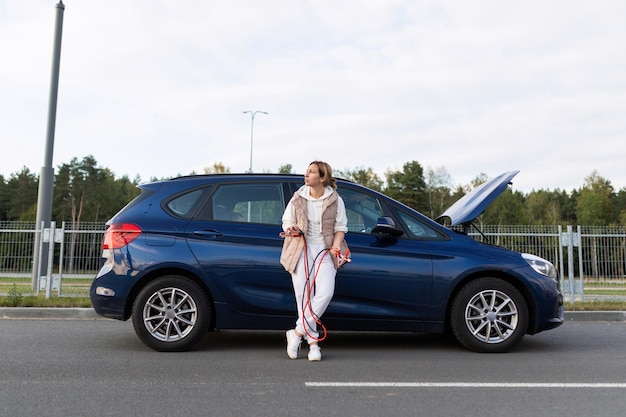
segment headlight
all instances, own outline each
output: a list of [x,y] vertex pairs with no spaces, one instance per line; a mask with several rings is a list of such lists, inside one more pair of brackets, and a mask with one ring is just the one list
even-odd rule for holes
[[552,263],[542,258],[532,254],[524,253],[523,252],[522,256],[527,263],[537,272],[542,275],[555,279],[557,279],[557,273],[556,269]]

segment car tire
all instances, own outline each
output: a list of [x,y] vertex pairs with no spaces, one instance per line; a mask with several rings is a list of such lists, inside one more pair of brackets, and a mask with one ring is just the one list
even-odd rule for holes
[[150,282],[140,291],[133,305],[132,321],[136,333],[142,342],[154,350],[164,352],[187,351],[204,338],[209,329],[211,318],[210,302],[206,293],[197,283],[186,277],[174,275],[160,277]]
[[488,277],[474,280],[465,285],[458,293],[453,301],[451,310],[450,321],[452,332],[459,343],[471,350],[476,352],[497,353],[509,351],[521,341],[527,330],[529,317],[527,304],[521,293],[511,284],[499,278]]

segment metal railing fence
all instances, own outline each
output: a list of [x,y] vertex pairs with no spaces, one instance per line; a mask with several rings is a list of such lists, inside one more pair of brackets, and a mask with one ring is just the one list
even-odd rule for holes
[[[57,295],[87,297],[89,285],[99,268],[101,260],[101,243],[106,224],[99,222],[86,222],[70,227],[71,223],[63,223],[61,229],[55,229],[63,234],[54,246],[52,272],[54,273]],[[0,222],[0,293],[5,294],[15,285],[20,292],[27,294],[44,290],[43,283],[38,282],[37,287],[33,292],[32,286],[33,266],[33,255],[35,246],[39,244],[37,230],[35,222],[9,222]]]
[[483,235],[471,233],[478,241],[486,238],[489,242],[521,252],[533,253],[550,261],[560,270],[563,293],[573,302],[578,299],[626,300],[626,228],[619,226],[567,226],[564,231],[561,225],[547,226],[482,226]]
[[[473,238],[521,252],[532,253],[551,261],[561,272],[563,293],[570,296],[570,301],[587,297],[607,299],[626,299],[626,228],[619,226],[567,226],[564,231],[563,226],[501,225],[482,225],[482,234],[470,232]],[[61,243],[54,248],[53,270],[61,279],[58,290],[59,295],[87,296],[89,283],[97,273],[101,260],[101,244],[105,226],[103,222],[73,224],[64,222],[60,230],[62,234]],[[19,283],[22,288],[30,284],[33,267],[33,252],[36,242],[36,222],[0,222],[0,293],[6,293],[7,284]]]

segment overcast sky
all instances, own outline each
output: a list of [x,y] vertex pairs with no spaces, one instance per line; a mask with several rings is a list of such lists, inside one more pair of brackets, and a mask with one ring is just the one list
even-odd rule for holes
[[[626,1],[529,0],[522,2],[501,1],[305,0],[131,0],[65,0],[59,92],[53,167],[90,154],[118,177],[169,177],[193,172],[220,161],[234,173],[249,170],[252,120],[245,110],[269,112],[254,116],[253,171],[275,171],[288,162],[301,174],[313,159],[325,160],[337,169],[371,168],[383,178],[386,170],[400,170],[406,162],[417,161],[426,169],[446,168],[454,185],[467,184],[482,172],[490,178],[508,170],[520,170],[513,188],[525,192],[541,189],[577,190],[595,169],[618,190],[626,186],[626,23]],[[6,178],[26,167],[38,175],[44,160],[56,0],[0,0],[0,174]]]

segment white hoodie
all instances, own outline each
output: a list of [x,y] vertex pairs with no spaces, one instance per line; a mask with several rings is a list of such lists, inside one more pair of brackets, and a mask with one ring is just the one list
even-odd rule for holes
[[[330,186],[325,187],[324,193],[321,197],[317,199],[311,196],[309,186],[305,185],[298,190],[299,195],[307,200],[307,209],[308,227],[305,233],[306,239],[308,243],[317,244],[324,244],[324,240],[321,229],[323,200],[336,191]],[[337,214],[334,228],[334,232],[341,231],[348,232],[347,221],[348,221],[344,203],[338,194]],[[295,225],[296,221],[295,212],[290,202],[285,210],[282,220],[284,230],[288,227]]]

